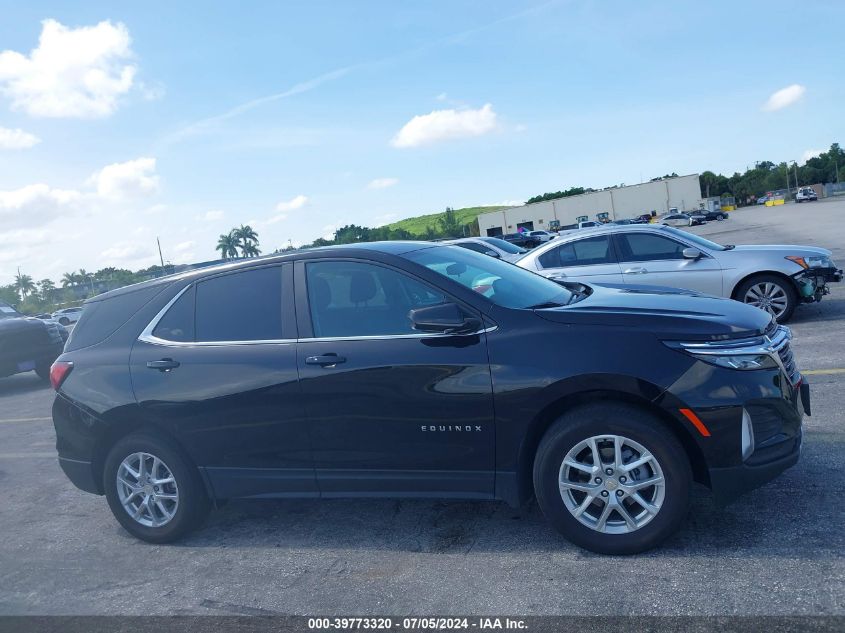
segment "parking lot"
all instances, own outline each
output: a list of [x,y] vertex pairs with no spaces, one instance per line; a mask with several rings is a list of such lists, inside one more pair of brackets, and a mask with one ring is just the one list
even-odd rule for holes
[[[53,392],[31,372],[0,381],[0,614],[481,614],[490,613],[588,615],[659,614],[845,614],[845,513],[839,503],[845,483],[842,455],[845,450],[845,284],[836,284],[822,303],[799,307],[792,323],[795,354],[812,387],[813,416],[806,419],[805,447],[799,464],[774,481],[725,508],[715,506],[704,489],[697,491],[686,526],[661,548],[644,555],[618,558],[590,554],[570,544],[549,527],[534,503],[521,513],[501,503],[421,500],[233,501],[213,514],[204,529],[177,545],[153,546],[136,541],[116,524],[103,498],[81,493],[64,476],[57,465],[50,411]],[[727,220],[692,229],[721,243],[797,243],[830,247],[840,267],[845,261],[845,199],[807,204],[739,209]]]

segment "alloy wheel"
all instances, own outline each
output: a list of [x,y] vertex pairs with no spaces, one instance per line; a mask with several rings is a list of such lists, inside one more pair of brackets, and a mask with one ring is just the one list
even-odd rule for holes
[[744,302],[755,307],[765,310],[778,319],[785,313],[788,306],[788,298],[786,292],[782,287],[775,283],[766,281],[752,285],[747,291],[744,298]]
[[123,507],[132,519],[143,526],[157,528],[165,525],[171,521],[175,515],[179,504],[179,495],[176,480],[170,468],[160,459],[154,455],[144,452],[137,452],[127,456],[118,467],[116,481],[118,496]]
[[626,437],[615,435],[600,435],[581,441],[566,454],[559,471],[559,489],[566,508],[582,524],[599,532],[611,534],[626,534],[641,528],[656,517],[663,504],[666,486],[662,468],[653,454],[640,444]]

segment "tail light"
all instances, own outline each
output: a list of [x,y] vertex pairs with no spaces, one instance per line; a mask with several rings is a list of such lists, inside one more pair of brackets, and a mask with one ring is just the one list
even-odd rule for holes
[[58,391],[62,384],[73,368],[73,363],[68,361],[55,361],[50,369],[50,381],[54,390]]

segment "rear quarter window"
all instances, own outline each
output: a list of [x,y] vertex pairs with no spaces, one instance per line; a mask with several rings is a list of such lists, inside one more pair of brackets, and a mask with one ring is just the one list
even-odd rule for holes
[[166,286],[156,285],[109,298],[85,304],[80,317],[70,335],[65,347],[65,351],[71,351],[98,344],[110,336],[133,316],[139,310],[163,290]]

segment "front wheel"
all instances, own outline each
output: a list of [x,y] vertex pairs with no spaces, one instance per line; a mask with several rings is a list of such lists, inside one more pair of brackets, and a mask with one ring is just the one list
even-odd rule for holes
[[559,418],[545,434],[537,451],[534,467],[534,485],[539,506],[552,525],[568,539],[583,548],[602,554],[633,554],[653,548],[678,530],[688,511],[692,478],[690,466],[683,447],[659,419],[637,408],[622,404],[592,404],[573,409]]
[[780,323],[785,323],[790,319],[797,304],[797,293],[791,282],[779,277],[771,275],[758,275],[742,283],[736,292],[736,296],[740,301],[767,311]]
[[152,543],[167,543],[177,540],[199,526],[210,511],[210,502],[196,468],[171,444],[153,436],[139,434],[125,437],[117,442],[106,458],[104,472],[104,488],[111,511],[120,524],[133,536]]
[[724,214],[719,214],[717,217],[717,219],[718,221],[722,221],[727,218],[726,217]]
[[59,323],[64,326],[66,326],[70,324],[70,320],[69,319],[65,317],[61,317],[59,320]]

